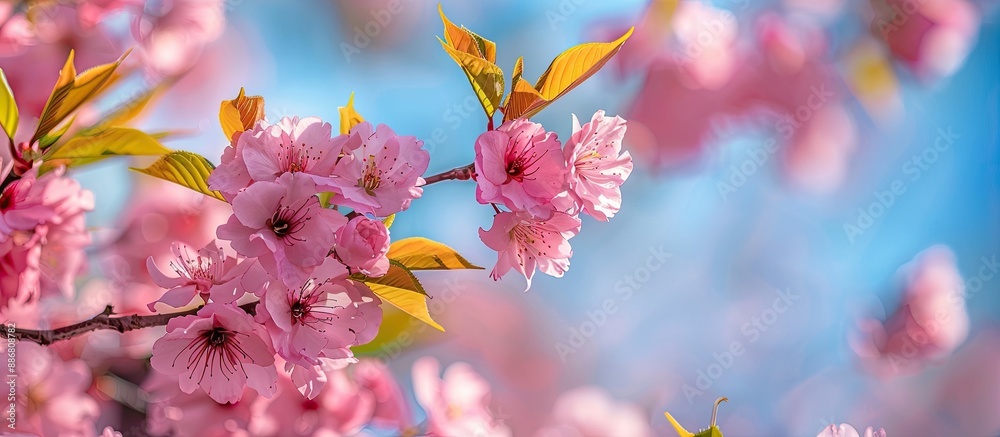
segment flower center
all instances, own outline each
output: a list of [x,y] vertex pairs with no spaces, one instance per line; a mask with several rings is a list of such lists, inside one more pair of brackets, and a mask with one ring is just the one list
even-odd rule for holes
[[307,222],[312,218],[309,214],[311,208],[306,208],[310,203],[311,198],[305,201],[296,209],[279,203],[279,207],[265,223],[272,231],[276,236],[283,240],[286,244],[291,245],[295,242],[304,242],[305,238],[299,238],[294,235],[304,228]]
[[283,236],[287,234],[289,230],[289,224],[285,221],[280,219],[272,223],[272,229],[275,234],[279,236]]
[[382,172],[375,164],[375,156],[369,156],[359,183],[360,186],[365,189],[366,193],[370,195],[374,195],[374,190],[378,188],[380,184]]
[[294,144],[282,145],[283,150],[279,154],[279,159],[283,168],[288,172],[302,172],[307,171],[310,161],[316,161],[320,158],[317,156],[310,156],[313,151],[313,147],[307,147],[303,142],[298,148]]
[[205,335],[207,339],[208,344],[213,347],[222,347],[226,342],[228,338],[228,335],[225,329],[220,328],[216,328],[210,331],[206,331]]
[[309,310],[309,306],[300,300],[293,303],[291,307],[291,313],[294,320],[297,321],[302,322],[302,320]]

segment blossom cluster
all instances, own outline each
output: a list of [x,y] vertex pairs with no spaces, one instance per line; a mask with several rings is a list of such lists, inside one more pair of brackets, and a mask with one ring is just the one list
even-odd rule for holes
[[273,396],[278,386],[277,363],[301,394],[312,400],[327,382],[326,372],[357,361],[349,347],[372,341],[381,322],[380,300],[360,278],[381,277],[388,272],[389,231],[381,218],[409,208],[411,201],[419,196],[430,155],[414,137],[397,135],[389,127],[365,122],[355,125],[348,134],[333,136],[331,125],[316,118],[284,118],[273,124],[261,119],[248,130],[235,133],[207,183],[232,205],[232,216],[216,230],[219,239],[228,242],[231,252],[215,240],[196,252],[183,244],[174,245],[175,260],[169,264],[173,274],[162,272],[150,257],[147,264],[153,281],[168,291],[149,308],[162,304],[179,308],[198,300],[206,304],[194,314],[169,320],[166,334],[153,345],[152,367],[163,374],[176,376],[184,393],[191,393],[200,387],[218,403],[237,402],[247,386],[265,397]]
[[82,189],[75,180],[65,177],[62,169],[53,170],[40,175],[38,165],[26,171],[18,178],[8,178],[13,169],[13,160],[0,158],[0,182],[4,182],[0,195],[0,308],[34,302],[44,295],[72,295],[74,277],[84,268],[86,255],[83,250],[91,241],[84,223],[84,213],[94,209],[94,198],[92,192]]
[[[498,260],[491,274],[497,280],[512,269],[525,276],[529,288],[535,270],[559,278],[568,270],[572,249],[568,240],[579,233],[581,226],[580,214],[584,213],[602,221],[609,221],[621,208],[621,186],[631,173],[633,164],[630,154],[621,150],[627,124],[623,118],[605,116],[604,111],[597,111],[589,122],[581,126],[574,115],[573,135],[564,147],[553,132],[547,132],[540,124],[524,119],[510,120],[496,129],[483,133],[475,142],[476,159],[474,164],[477,184],[477,200],[483,204],[493,204],[497,211],[491,230],[480,229],[480,237],[485,244],[498,252]],[[504,205],[509,211],[501,211],[496,205]]]

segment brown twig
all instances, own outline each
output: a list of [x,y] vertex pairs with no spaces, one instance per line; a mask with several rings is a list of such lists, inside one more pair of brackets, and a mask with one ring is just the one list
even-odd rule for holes
[[[14,339],[34,342],[40,345],[46,346],[58,341],[65,340],[96,330],[115,330],[122,333],[129,331],[158,326],[165,326],[170,319],[196,314],[203,306],[181,312],[149,315],[130,315],[113,317],[113,307],[109,304],[101,313],[87,320],[71,325],[49,330],[38,330],[15,328],[13,334]],[[258,301],[241,305],[239,307],[251,315],[255,315]]]
[[470,163],[470,164],[441,173],[426,177],[424,185],[428,185],[445,180],[467,180],[474,177],[474,163]]

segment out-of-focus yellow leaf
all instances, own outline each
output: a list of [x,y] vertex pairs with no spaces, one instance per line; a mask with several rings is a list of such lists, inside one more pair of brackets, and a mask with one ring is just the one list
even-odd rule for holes
[[43,156],[44,163],[42,167],[43,172],[60,165],[71,166],[78,166],[98,161],[113,156],[131,155],[136,156],[163,155],[171,151],[148,134],[134,129],[117,127],[113,127],[93,134],[76,136]]
[[388,254],[389,259],[399,263],[410,270],[441,270],[464,269],[483,269],[468,261],[454,250],[446,245],[423,237],[412,237],[396,241],[391,244]]
[[858,99],[867,113],[876,121],[886,123],[894,120],[902,114],[903,106],[898,81],[887,53],[883,47],[873,41],[863,41],[851,48],[842,64],[842,71],[845,81],[852,92]]
[[439,3],[439,11],[444,27],[445,40],[449,46],[457,50],[486,60],[494,64],[496,60],[496,47],[495,43],[480,36],[474,32],[464,27],[457,26],[448,19],[444,13],[441,5]]
[[42,112],[35,132],[30,142],[33,143],[47,134],[74,111],[89,100],[95,97],[110,81],[115,71],[130,51],[126,52],[115,62],[94,67],[77,75],[73,62],[75,53],[71,50],[66,63],[61,71],[56,84]]
[[340,117],[340,134],[348,134],[354,126],[365,121],[363,117],[356,111],[353,105],[354,93],[352,92],[349,98],[347,105],[338,108]]
[[218,191],[211,190],[208,186],[207,179],[215,167],[205,158],[195,153],[183,151],[174,151],[163,156],[147,168],[130,168],[132,170],[178,184],[221,201],[226,201]]
[[382,310],[382,319],[376,336],[371,342],[361,345],[351,347],[351,351],[358,357],[369,356],[377,356],[389,359],[393,358],[407,347],[411,347],[417,344],[426,330],[414,323],[415,318],[404,312],[393,305],[383,305]]
[[502,70],[496,65],[478,56],[463,52],[451,47],[443,40],[439,39],[444,49],[462,68],[488,117],[492,117],[498,108],[504,91],[504,79]]
[[387,229],[391,228],[391,227],[394,222],[396,214],[391,214],[383,219],[383,223]]
[[0,125],[8,137],[12,141],[17,130],[19,119],[19,112],[11,89],[4,73],[0,68]]
[[512,92],[521,92],[522,96],[512,96],[509,102],[514,104],[504,109],[504,120],[531,117],[545,107],[577,86],[595,73],[613,57],[633,32],[635,28],[631,28],[623,36],[616,40],[608,43],[586,43],[570,48],[555,58],[548,68],[541,76],[534,87],[540,97],[532,101],[525,107],[521,99],[529,99],[530,93],[515,81]]
[[166,85],[161,85],[149,89],[129,100],[119,105],[91,127],[84,131],[85,133],[99,131],[109,127],[124,125],[139,116],[152,101],[161,95],[164,90],[166,90]]
[[227,139],[231,140],[236,133],[245,131],[251,129],[256,123],[264,118],[264,99],[260,96],[246,96],[244,88],[241,87],[239,94],[235,99],[222,101],[220,108],[220,124]]

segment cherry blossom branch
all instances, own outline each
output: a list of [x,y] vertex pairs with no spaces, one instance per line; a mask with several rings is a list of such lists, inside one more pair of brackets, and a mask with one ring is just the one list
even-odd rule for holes
[[470,164],[441,173],[426,177],[425,180],[424,186],[446,180],[467,180],[474,177],[474,163],[470,163]]
[[[113,307],[109,304],[101,313],[87,320],[75,324],[49,330],[38,330],[15,328],[13,334],[15,340],[31,341],[40,345],[46,346],[58,341],[67,340],[97,330],[115,330],[122,333],[129,331],[165,325],[171,319],[195,314],[203,307],[201,306],[189,310],[171,313],[148,315],[130,315],[113,317]],[[251,315],[255,315],[257,301],[240,305],[240,308]]]

